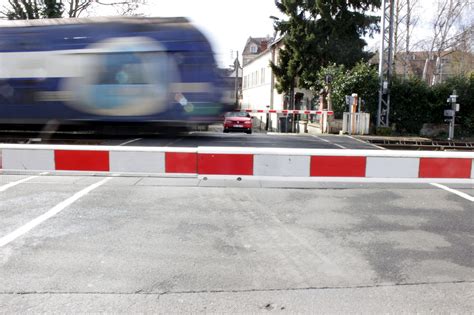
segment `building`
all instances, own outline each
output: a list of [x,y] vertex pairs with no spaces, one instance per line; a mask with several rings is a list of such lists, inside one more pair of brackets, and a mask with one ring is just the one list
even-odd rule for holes
[[[400,52],[395,55],[394,66],[394,73],[398,76],[402,76],[415,77],[421,79],[423,78],[423,72],[426,71],[425,80],[430,85],[444,82],[445,80],[454,76],[465,75],[474,70],[474,54],[465,51],[453,50],[441,52],[440,57],[435,56],[431,58],[428,56],[430,55],[428,51],[416,51],[407,53],[403,52]],[[369,61],[373,64],[378,64],[378,54]]]
[[[241,108],[258,110],[273,109],[277,110],[292,109],[287,107],[287,98],[276,90],[275,85],[276,79],[270,66],[271,62],[278,64],[279,53],[284,47],[282,37],[272,40],[268,38],[254,38],[250,37],[247,42],[243,51],[243,68],[242,95]],[[295,89],[298,101],[295,109],[311,109],[311,101],[313,98],[313,93],[307,90]],[[274,130],[278,130],[277,115],[273,114],[270,117],[269,129]],[[256,117],[260,123],[265,124],[268,116],[265,114],[257,114]]]
[[266,51],[269,45],[273,40],[273,39],[268,36],[266,37],[255,38],[249,37],[245,45],[245,47],[242,54],[243,58],[243,66],[245,66],[254,59],[258,57],[262,52]]

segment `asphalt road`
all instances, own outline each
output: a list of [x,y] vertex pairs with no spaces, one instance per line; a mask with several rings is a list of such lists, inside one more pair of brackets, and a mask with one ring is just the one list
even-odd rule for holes
[[250,147],[299,148],[328,149],[381,149],[376,146],[348,136],[328,135],[290,134],[274,134],[256,133],[249,135],[242,133],[234,133],[226,134],[219,132],[190,132],[190,133],[171,135],[164,135],[142,138],[135,138],[113,139],[105,141],[100,144],[107,145],[138,146],[161,146],[184,147],[213,146]]
[[4,134],[0,135],[0,144],[5,143],[62,144],[95,145],[128,146],[160,146],[183,147],[213,146],[248,147],[293,148],[330,149],[367,149],[372,150],[381,148],[375,145],[347,135],[322,135],[300,134],[291,134],[256,132],[250,135],[243,133],[234,133],[224,134],[222,131],[222,126],[211,126],[211,130],[206,132],[179,132],[167,134],[159,134],[143,136],[110,136],[87,134],[69,134],[65,133],[51,134],[28,134],[12,135]]
[[[471,313],[474,308],[474,202],[429,184],[323,184],[317,189],[302,189],[197,187],[193,178],[169,179],[127,177],[51,176],[0,175],[0,313],[44,313],[118,312],[123,313],[222,312],[387,313]],[[474,197],[474,185],[445,185]]]

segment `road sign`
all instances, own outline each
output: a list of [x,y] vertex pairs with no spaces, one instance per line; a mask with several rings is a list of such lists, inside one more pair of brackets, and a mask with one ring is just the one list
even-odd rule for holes
[[455,112],[454,110],[450,109],[446,110],[444,110],[444,116],[447,117],[453,117]]

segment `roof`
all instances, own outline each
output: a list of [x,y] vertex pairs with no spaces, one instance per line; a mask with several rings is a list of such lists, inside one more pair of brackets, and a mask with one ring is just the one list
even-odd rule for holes
[[279,36],[281,37],[277,38],[269,43],[266,49],[256,54],[255,55],[252,59],[247,61],[244,65],[245,66],[246,66],[250,64],[268,52],[271,48],[272,47],[277,45],[283,40],[285,36]]
[[[258,54],[264,50],[265,50],[267,45],[272,41],[272,38],[268,37],[258,37],[252,38],[254,37],[249,37],[245,45],[242,55],[253,55]],[[257,45],[257,52],[255,53],[250,52],[250,48],[251,44],[253,44]],[[265,49],[261,49],[263,45],[265,45]]]

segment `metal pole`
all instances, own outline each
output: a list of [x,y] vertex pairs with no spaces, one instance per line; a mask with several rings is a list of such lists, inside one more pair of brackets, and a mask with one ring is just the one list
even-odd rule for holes
[[239,59],[239,53],[237,50],[237,54],[236,59],[234,63],[235,73],[235,103],[236,109],[238,106],[238,92],[239,88],[238,87],[239,69],[240,67],[238,57]]
[[453,93],[450,97],[452,113],[452,115],[449,126],[449,131],[448,140],[453,140],[454,138],[455,118],[456,113],[457,91],[453,89]]
[[[272,69],[270,67],[270,76],[271,80],[270,85],[270,109],[274,109],[274,91],[275,79],[274,74]],[[271,47],[271,53],[272,63],[275,64],[275,56],[276,44],[273,44]],[[270,115],[269,116],[269,120],[270,120],[269,124],[270,126],[270,130],[272,129],[272,125]],[[276,121],[277,125],[279,124],[278,115],[274,115],[276,116]]]
[[390,85],[391,81],[393,57],[394,27],[394,0],[382,0],[382,32],[381,30],[382,37],[379,54],[379,93],[377,127],[383,126],[385,127],[389,127],[390,102]]

